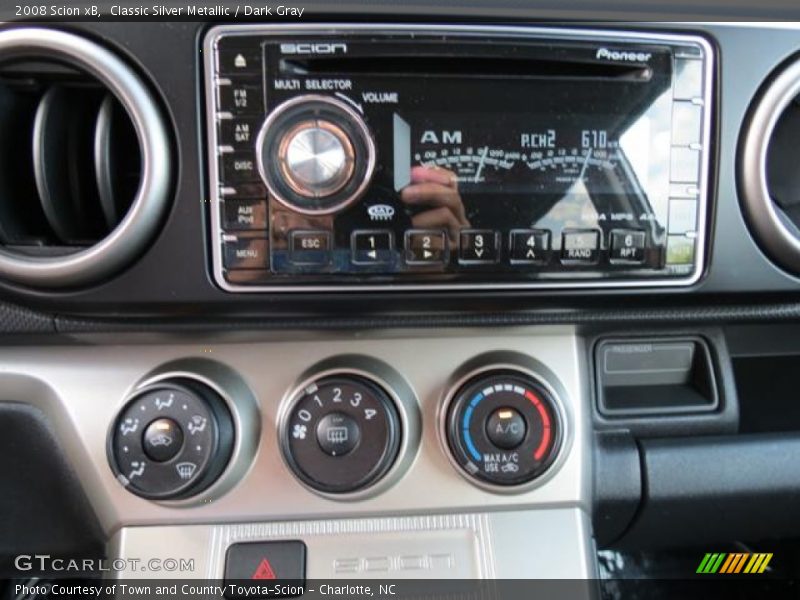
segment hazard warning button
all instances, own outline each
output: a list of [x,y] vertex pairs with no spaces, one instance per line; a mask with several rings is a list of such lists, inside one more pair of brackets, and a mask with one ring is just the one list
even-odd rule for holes
[[[231,588],[229,584],[236,586],[261,584],[265,586],[277,582],[301,586],[305,584],[305,563],[306,547],[302,541],[278,541],[276,542],[259,542],[234,544],[229,547],[226,555],[225,572],[226,596],[231,597],[227,592]],[[278,586],[276,590],[291,590],[293,586]],[[269,593],[273,597],[277,596],[273,593]]]

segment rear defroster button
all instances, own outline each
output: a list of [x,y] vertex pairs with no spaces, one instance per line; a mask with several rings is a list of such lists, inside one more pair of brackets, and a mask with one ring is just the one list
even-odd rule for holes
[[332,456],[342,456],[353,450],[358,444],[360,440],[360,429],[357,421],[345,413],[335,412],[327,415],[320,419],[316,429],[317,439],[319,444],[323,451]]

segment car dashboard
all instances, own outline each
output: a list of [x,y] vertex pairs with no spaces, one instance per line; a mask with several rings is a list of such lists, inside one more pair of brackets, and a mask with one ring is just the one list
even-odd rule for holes
[[[764,577],[792,578],[799,484],[800,416],[794,400],[794,370],[800,363],[800,195],[792,149],[800,113],[800,25],[794,22],[618,20],[608,11],[578,22],[566,9],[472,3],[461,19],[443,5],[421,8],[362,4],[363,14],[341,7],[312,7],[299,14],[190,21],[149,14],[66,21],[28,13],[0,25],[0,471],[7,493],[0,497],[0,551],[5,577],[31,577],[19,555],[92,556],[116,566],[100,576],[122,582],[133,579],[337,581],[510,580],[586,582],[569,592],[588,598],[602,579],[693,577],[714,570],[699,563],[708,552],[759,555]],[[637,557],[671,555],[636,572]],[[50,578],[66,575],[49,563]]]

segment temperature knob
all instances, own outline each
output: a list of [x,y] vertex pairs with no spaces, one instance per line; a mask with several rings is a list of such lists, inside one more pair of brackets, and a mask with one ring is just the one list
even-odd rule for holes
[[359,491],[372,485],[382,478],[394,463],[400,447],[401,431],[397,407],[384,389],[366,377],[350,374],[324,377],[311,383],[294,395],[281,428],[281,444],[286,462],[300,480],[310,487],[320,492],[339,494]]
[[453,459],[467,476],[481,483],[496,486],[515,486],[530,482],[543,474],[553,462],[560,448],[562,436],[560,417],[554,397],[546,386],[528,374],[509,370],[483,373],[468,381],[456,392],[447,410],[446,425],[446,437]]
[[375,145],[361,115],[345,103],[333,98],[317,95],[310,95],[294,98],[278,106],[265,121],[257,140],[259,170],[273,198],[295,212],[320,215],[338,212],[357,200],[365,190],[372,176],[375,164]]

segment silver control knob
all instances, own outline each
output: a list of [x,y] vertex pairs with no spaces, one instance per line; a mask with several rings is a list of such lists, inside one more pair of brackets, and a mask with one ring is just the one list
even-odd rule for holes
[[271,199],[294,212],[310,215],[330,215],[340,212],[359,200],[370,184],[376,163],[376,150],[374,141],[362,115],[352,107],[339,99],[322,95],[305,95],[292,98],[275,107],[266,118],[256,141],[256,155],[259,171]]
[[354,152],[353,147],[346,133],[339,127],[331,122],[320,120],[309,120],[298,124],[286,132],[279,146],[278,157],[284,178],[293,191],[302,196],[314,198],[334,194],[343,188],[352,176],[354,168]]

